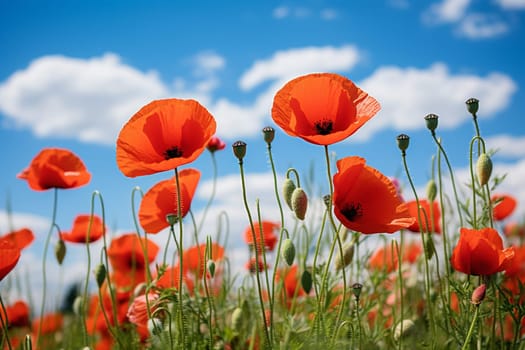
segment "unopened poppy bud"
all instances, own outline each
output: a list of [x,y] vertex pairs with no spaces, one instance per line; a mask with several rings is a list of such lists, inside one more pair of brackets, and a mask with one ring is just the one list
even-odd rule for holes
[[470,98],[464,103],[466,103],[468,112],[472,114],[473,116],[476,115],[477,112],[479,108],[479,100],[475,98]]
[[424,236],[424,247],[426,254],[427,260],[430,260],[433,256],[435,250],[435,246],[431,235],[428,234]]
[[31,336],[30,334],[26,334],[24,341],[24,346],[23,348],[27,350],[32,350],[32,343]]
[[95,268],[94,272],[96,281],[99,288],[102,287],[106,277],[106,268],[104,264],[100,264]]
[[354,252],[354,245],[352,241],[350,242],[346,242],[342,247],[343,254],[342,258],[340,253],[336,255],[335,260],[335,264],[336,270],[339,270],[349,265],[351,262],[353,258]]
[[55,246],[55,255],[59,265],[61,265],[65,257],[66,253],[66,247],[64,241],[61,239],[60,239]]
[[210,274],[210,275],[213,279],[215,273],[216,267],[216,265],[214,261],[212,260],[208,260],[207,265],[207,269]]
[[408,148],[409,144],[410,137],[408,135],[404,134],[401,134],[397,136],[397,140],[398,148],[403,152]]
[[475,289],[474,290],[471,297],[471,303],[474,305],[479,305],[484,300],[486,292],[486,284],[482,284]]
[[282,257],[290,267],[292,265],[295,257],[296,250],[292,240],[288,238],[284,240],[282,247]]
[[298,187],[293,191],[291,200],[292,202],[292,209],[294,212],[297,218],[301,220],[304,220],[306,214],[308,203],[308,199],[306,194],[302,188]]
[[216,136],[213,136],[208,142],[206,148],[207,148],[209,152],[213,153],[217,151],[218,150],[223,150],[226,146],[226,145],[221,139]]
[[477,170],[478,180],[481,186],[483,186],[487,184],[490,178],[492,171],[493,166],[490,158],[486,153],[482,153],[479,157],[477,161],[476,168]]
[[431,131],[434,132],[438,125],[438,115],[434,114],[429,114],[424,117],[424,120],[425,118],[427,128]]
[[414,323],[413,321],[409,319],[404,319],[406,320],[403,320],[397,324],[394,330],[394,338],[397,342],[400,338],[406,336],[411,332],[414,327]]
[[178,221],[178,215],[176,214],[171,213],[166,215],[166,220],[170,226],[174,226]]
[[231,327],[234,332],[238,332],[241,330],[243,318],[243,311],[241,307],[236,307],[232,313],[231,318]]
[[346,238],[347,240],[349,230],[346,227],[342,226],[338,232],[339,237],[342,242],[346,241]]
[[363,285],[359,283],[354,283],[352,286],[352,290],[355,298],[358,299],[359,299],[362,289]]
[[304,270],[301,276],[301,285],[303,289],[307,294],[311,291],[312,285],[312,276],[309,270]]
[[291,200],[293,192],[296,188],[295,184],[291,179],[287,178],[284,181],[282,190],[284,199],[287,204],[292,211],[292,206],[292,200]]
[[72,307],[73,311],[75,315],[79,316],[84,314],[84,298],[81,296],[77,296],[74,301]]
[[232,146],[234,155],[238,158],[239,161],[242,161],[246,153],[246,143],[242,141],[237,141],[232,144]]
[[262,129],[264,140],[265,142],[269,144],[274,140],[275,132],[274,128],[269,126],[267,126]]
[[435,199],[437,194],[437,186],[434,180],[432,179],[430,179],[427,183],[426,189],[426,193],[428,201],[432,203]]

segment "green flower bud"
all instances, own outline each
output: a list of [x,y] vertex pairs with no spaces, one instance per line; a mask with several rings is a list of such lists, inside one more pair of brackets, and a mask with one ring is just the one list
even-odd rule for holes
[[94,272],[97,284],[99,288],[101,288],[105,280],[106,276],[106,268],[104,264],[100,264],[95,268]]
[[490,178],[492,171],[493,166],[490,158],[486,153],[482,153],[478,158],[476,166],[479,184],[483,186],[487,184]]
[[292,265],[294,260],[296,251],[295,248],[293,241],[288,238],[284,240],[282,247],[282,257],[290,267]]
[[428,201],[431,203],[434,201],[437,195],[437,186],[434,180],[432,179],[431,179],[427,182],[426,189],[426,193]]
[[470,98],[464,103],[466,103],[468,112],[472,114],[474,116],[478,112],[479,106],[479,100],[475,98]]
[[274,140],[275,132],[275,131],[273,127],[267,126],[262,129],[264,140],[267,144],[272,144],[270,143]]
[[424,248],[426,252],[427,260],[430,260],[433,256],[435,250],[435,246],[431,235],[430,234],[426,234],[424,237]]
[[243,316],[243,311],[241,307],[236,307],[232,313],[231,318],[231,327],[233,331],[237,333],[241,330],[242,326]]
[[64,241],[61,239],[60,239],[55,246],[55,256],[57,260],[59,265],[61,265],[65,257],[66,253],[66,247]]
[[216,267],[216,265],[214,261],[212,260],[208,260],[207,265],[207,269],[210,274],[210,275],[213,279],[215,273]]
[[298,187],[293,191],[291,200],[292,204],[292,209],[294,212],[297,218],[301,220],[304,220],[306,214],[308,203],[308,199],[306,194],[302,188]]
[[84,299],[83,297],[79,295],[74,300],[72,308],[75,315],[80,316],[84,314],[84,309],[83,311],[84,305]]
[[292,200],[291,200],[293,192],[296,188],[295,183],[291,180],[292,179],[286,178],[283,184],[283,186],[282,190],[284,199],[287,204],[292,211],[292,206]]
[[348,242],[346,242],[342,247],[343,252],[343,256],[342,257],[339,251],[337,255],[336,254],[335,260],[335,264],[336,270],[339,270],[349,265],[351,262],[353,258],[354,252],[354,245],[352,241]]
[[304,270],[301,276],[301,285],[306,294],[310,293],[312,286],[312,276],[309,270]]
[[232,144],[232,146],[234,155],[238,158],[239,161],[242,161],[246,153],[246,143],[242,141],[237,141]]

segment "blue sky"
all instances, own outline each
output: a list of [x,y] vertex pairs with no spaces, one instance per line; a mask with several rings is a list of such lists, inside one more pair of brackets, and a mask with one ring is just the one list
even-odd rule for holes
[[[115,139],[123,124],[143,105],[154,99],[169,97],[197,99],[217,118],[217,133],[229,146],[217,154],[220,178],[216,204],[208,217],[207,234],[213,235],[216,216],[223,209],[231,217],[231,236],[239,235],[247,223],[240,196],[238,166],[229,145],[239,139],[249,144],[245,162],[251,203],[260,198],[265,219],[277,219],[265,147],[260,129],[273,123],[270,116],[273,94],[289,79],[312,72],[335,72],[345,75],[379,100],[383,109],[354,136],[330,148],[336,157],[359,155],[388,176],[399,176],[406,185],[395,137],[402,132],[412,137],[407,159],[417,185],[422,188],[430,175],[430,158],[436,151],[422,117],[431,112],[440,115],[438,133],[460,178],[467,172],[469,144],[474,128],[463,102],[473,96],[480,100],[479,122],[490,149],[500,149],[494,157],[495,173],[509,175],[500,190],[513,193],[520,201],[514,218],[521,219],[525,211],[525,131],[522,114],[525,109],[525,0],[466,0],[422,1],[399,0],[362,2],[348,1],[139,1],[0,1],[0,132],[3,166],[0,176],[0,232],[7,232],[7,202],[11,204],[15,227],[32,226],[41,243],[50,223],[52,192],[34,192],[16,176],[43,147],[66,147],[80,156],[93,176],[91,183],[80,189],[59,192],[58,223],[62,229],[69,229],[75,215],[89,211],[91,195],[96,189],[103,195],[108,225],[117,232],[133,230],[130,197],[133,187],[140,186],[144,191],[171,173],[130,179],[120,173],[115,162]],[[273,151],[279,174],[294,166],[304,175],[312,168],[319,193],[311,193],[312,198],[327,191],[322,148],[290,137],[277,128]],[[198,219],[211,188],[211,157],[205,152],[192,166],[203,172],[193,210]],[[37,259],[36,247],[26,262]]]

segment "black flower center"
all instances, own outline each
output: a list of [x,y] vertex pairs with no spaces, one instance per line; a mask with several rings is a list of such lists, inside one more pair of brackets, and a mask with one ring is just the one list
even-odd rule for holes
[[333,121],[331,120],[323,120],[316,122],[315,125],[316,130],[319,135],[327,135],[331,133],[333,129]]
[[164,152],[164,158],[167,160],[174,158],[178,158],[182,156],[183,154],[183,152],[176,146],[173,147],[169,149]]
[[341,210],[341,212],[348,220],[352,222],[357,220],[357,219],[363,215],[363,212],[361,204],[357,203],[358,204],[350,203],[347,207]]

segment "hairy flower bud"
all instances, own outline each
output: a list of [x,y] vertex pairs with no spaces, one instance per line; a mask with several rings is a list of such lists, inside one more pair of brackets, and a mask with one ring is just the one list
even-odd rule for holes
[[293,191],[291,200],[292,204],[292,209],[294,212],[297,218],[301,220],[304,220],[306,214],[308,203],[308,199],[306,194],[302,188],[298,187]]
[[477,161],[476,168],[477,170],[478,180],[481,186],[483,186],[487,184],[490,178],[492,171],[493,166],[490,158],[486,153],[482,153],[479,157]]
[[102,287],[106,277],[106,268],[104,264],[100,264],[95,268],[94,272],[97,284],[99,288]]
[[231,318],[231,327],[234,332],[238,332],[240,331],[242,327],[243,317],[243,309],[240,307],[236,307],[232,313]]
[[437,193],[437,186],[434,180],[432,179],[431,179],[427,182],[426,189],[426,193],[428,201],[431,203],[435,200]]
[[484,300],[486,292],[486,284],[482,284],[475,289],[474,290],[471,296],[471,303],[474,305],[479,305]]
[[295,184],[291,179],[287,178],[284,181],[282,189],[284,199],[287,204],[292,211],[292,196],[293,192],[296,188]]
[[296,250],[292,240],[288,238],[283,241],[282,248],[282,257],[290,267],[292,265],[295,257]]
[[341,256],[340,252],[336,255],[335,260],[335,264],[336,270],[339,270],[349,265],[351,262],[353,258],[354,252],[354,245],[352,241],[348,242],[347,242],[342,246],[343,256]]
[[55,255],[59,265],[61,265],[65,257],[66,253],[66,247],[64,241],[61,239],[56,243],[55,248]]
[[216,265],[214,261],[212,260],[208,260],[207,263],[207,269],[211,277],[213,278],[215,274],[216,269]]
[[302,274],[301,277],[301,285],[303,289],[307,294],[311,291],[312,285],[312,277],[311,272],[305,269]]

